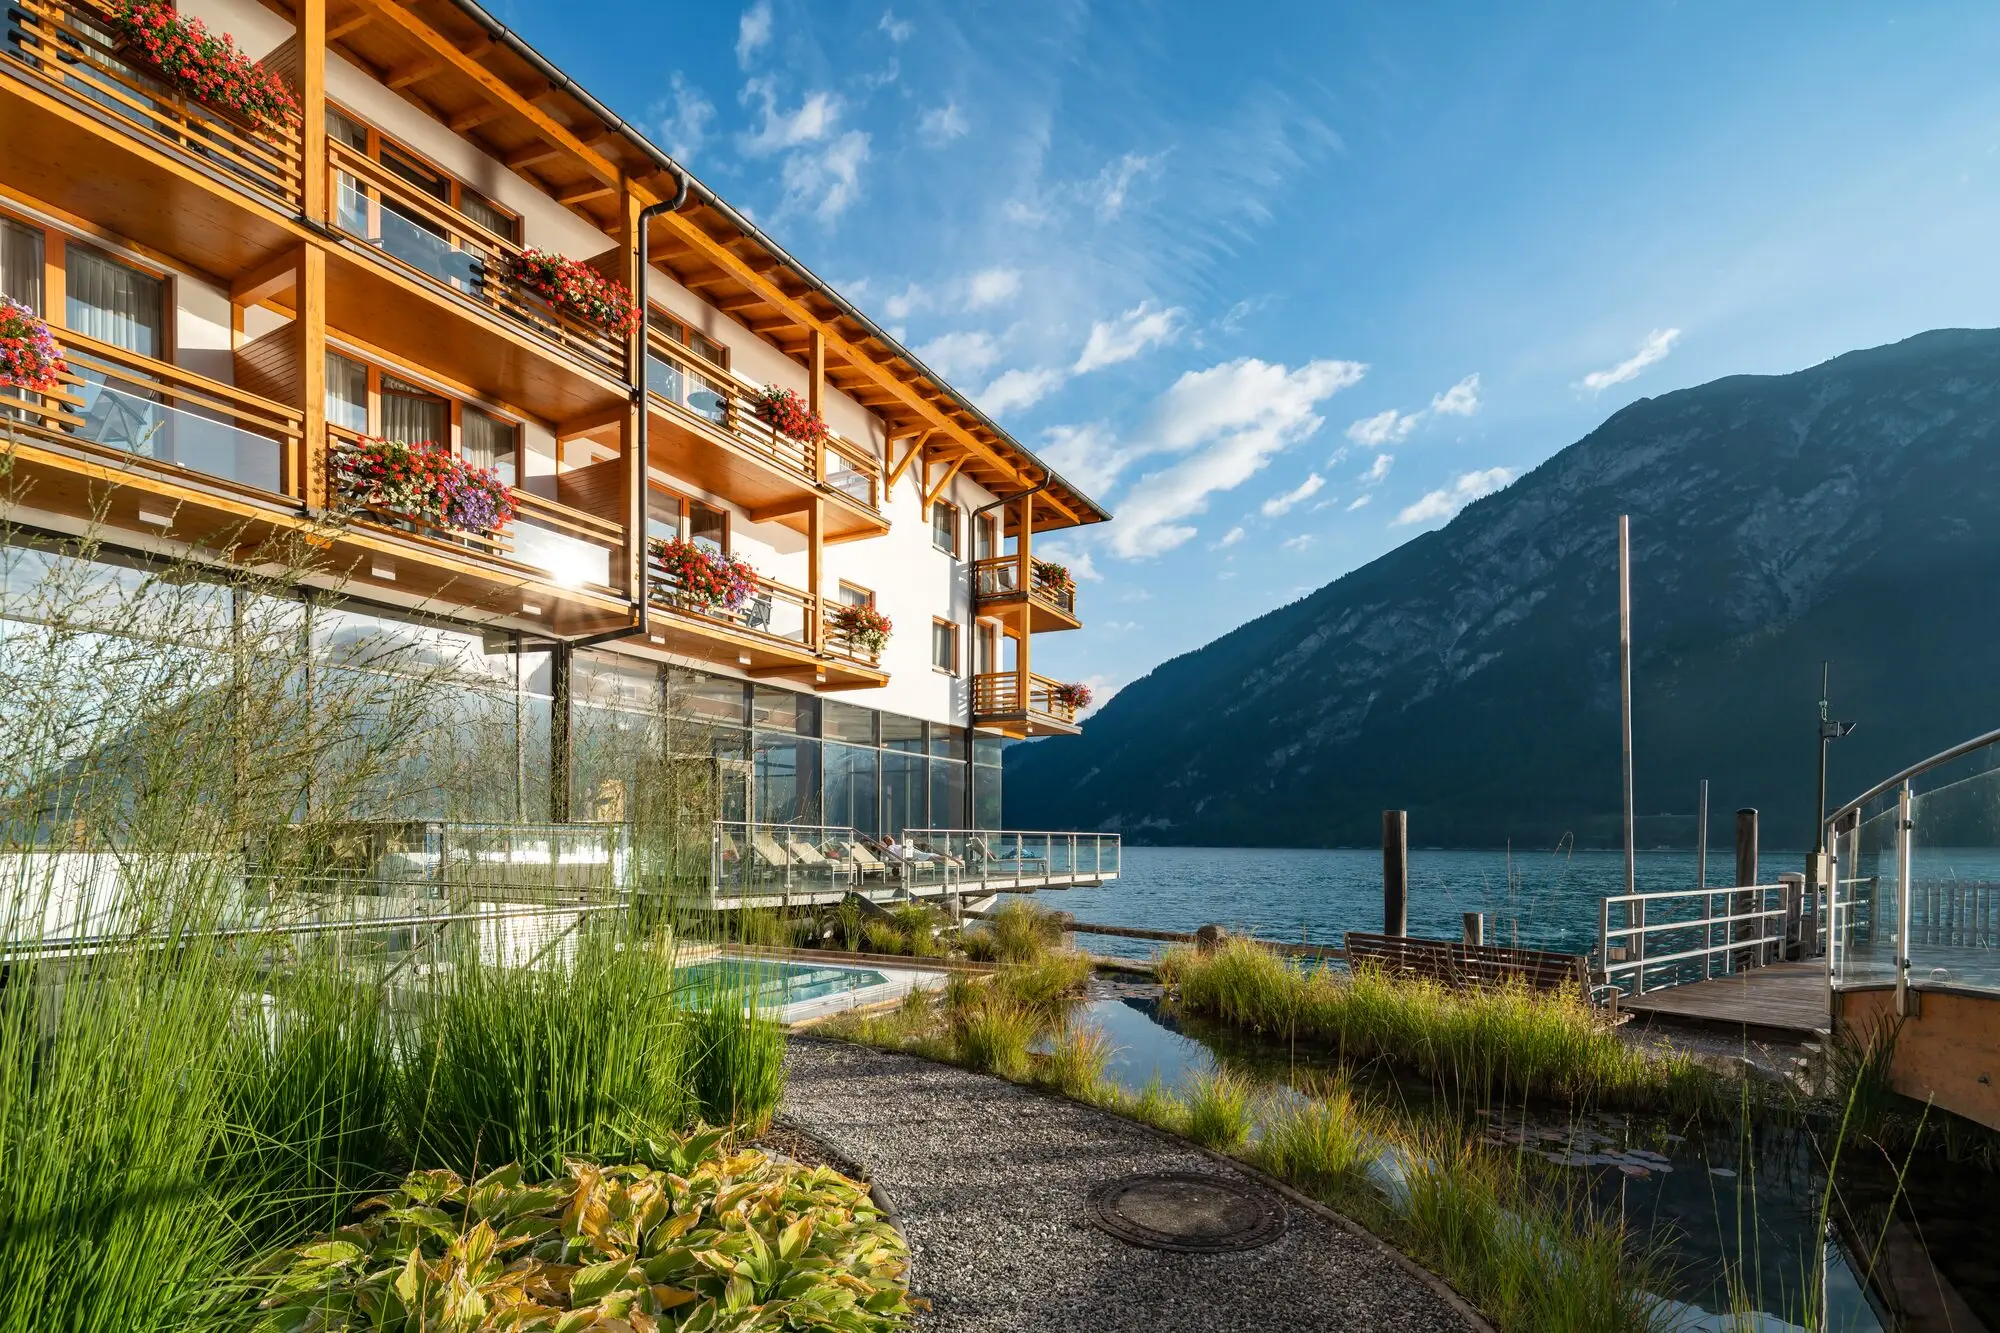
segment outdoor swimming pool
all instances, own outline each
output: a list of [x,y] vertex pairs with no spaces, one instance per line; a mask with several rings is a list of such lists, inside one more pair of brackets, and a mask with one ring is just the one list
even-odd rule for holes
[[876,970],[817,963],[801,963],[725,957],[685,965],[676,970],[675,987],[699,997],[740,997],[759,1012],[774,1013],[787,1007],[889,984],[889,978]]

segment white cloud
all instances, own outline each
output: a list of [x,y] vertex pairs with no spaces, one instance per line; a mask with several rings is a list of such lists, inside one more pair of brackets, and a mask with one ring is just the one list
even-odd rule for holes
[[1031,406],[1045,397],[1063,382],[1064,377],[1061,371],[1052,369],[1023,370],[1013,369],[1002,373],[976,396],[980,408],[995,416]]
[[928,307],[930,303],[929,293],[919,285],[912,282],[903,292],[890,295],[884,300],[884,314],[893,321],[906,319],[915,311]]
[[992,335],[982,331],[955,331],[939,336],[916,349],[919,356],[928,366],[947,378],[952,380],[980,375],[998,361],[1000,351]]
[[1632,356],[1612,367],[1587,374],[1581,382],[1580,387],[1596,391],[1632,380],[1648,367],[1666,358],[1679,338],[1681,331],[1677,328],[1651,331]]
[[735,49],[739,66],[746,68],[757,51],[769,43],[773,28],[773,15],[770,0],[760,0],[743,13],[739,21],[739,31]]
[[1067,566],[1075,579],[1081,582],[1100,582],[1103,576],[1096,568],[1090,551],[1059,539],[1044,539],[1038,538],[1033,547],[1037,558],[1045,559]]
[[1037,228],[1051,220],[1051,214],[1044,208],[1020,199],[1010,199],[1003,206],[1003,213],[1008,220],[1024,227]]
[[1133,455],[1121,448],[1107,425],[1095,423],[1081,426],[1062,425],[1048,428],[1043,434],[1044,443],[1039,454],[1054,470],[1087,493],[1100,494],[1111,486]]
[[1096,208],[1100,217],[1107,220],[1117,217],[1123,210],[1132,186],[1139,178],[1157,172],[1161,157],[1127,153],[1105,167],[1096,180],[1092,191],[1096,197]]
[[760,103],[761,123],[755,131],[742,139],[742,148],[748,154],[760,156],[820,142],[830,136],[836,127],[843,108],[839,97],[824,91],[809,93],[794,112],[787,113],[779,111],[775,80],[760,77],[746,83],[743,94],[746,103],[754,99]]
[[707,140],[709,127],[716,114],[716,108],[695,88],[686,82],[681,72],[675,71],[671,77],[671,110],[666,100],[656,104],[653,110],[655,121],[654,133],[664,144],[669,154],[678,161],[686,162],[696,155]]
[[1400,442],[1407,438],[1421,419],[1422,413],[1404,414],[1392,408],[1370,417],[1355,421],[1347,429],[1346,436],[1355,443],[1371,448],[1380,448]]
[[1295,552],[1301,552],[1311,545],[1314,539],[1313,535],[1309,533],[1301,533],[1282,542],[1282,547]]
[[808,207],[823,221],[831,222],[852,203],[858,192],[860,169],[869,156],[870,135],[856,129],[842,134],[824,149],[788,154],[780,174],[786,190],[786,206]]
[[984,309],[1008,301],[1020,292],[1023,277],[1018,270],[995,267],[975,274],[967,281],[966,298],[970,309]]
[[963,113],[955,101],[949,101],[942,106],[924,111],[920,118],[917,132],[922,141],[932,146],[939,146],[966,135],[969,131],[969,125]]
[[1316,472],[1310,474],[1301,484],[1290,491],[1271,497],[1262,504],[1260,512],[1266,517],[1278,517],[1288,512],[1298,504],[1318,493],[1324,486],[1324,478]]
[[1144,301],[1114,319],[1094,322],[1083,350],[1073,367],[1073,373],[1082,374],[1132,359],[1151,347],[1171,343],[1177,339],[1183,327],[1185,311],[1177,307],[1162,308],[1150,301]]
[[1364,484],[1372,485],[1378,484],[1386,478],[1395,462],[1393,456],[1386,453],[1379,453],[1361,479]]
[[1371,503],[1373,496],[1364,494],[1353,501],[1346,507],[1346,512],[1352,512],[1360,509]]
[[1514,471],[1504,466],[1461,474],[1451,486],[1429,492],[1417,501],[1399,512],[1391,526],[1399,526],[1430,522],[1451,517],[1466,505],[1507,485],[1514,479]]
[[885,10],[878,25],[879,30],[885,33],[891,41],[899,44],[908,40],[914,34],[914,25],[911,21],[897,19],[891,10]]
[[1444,392],[1433,397],[1429,411],[1435,414],[1469,416],[1476,412],[1479,405],[1480,376],[1476,372],[1467,376]]
[[1184,375],[1157,401],[1152,421],[1134,454],[1167,453],[1184,456],[1165,468],[1142,476],[1119,504],[1119,517],[1109,532],[1110,548],[1129,559],[1157,555],[1187,542],[1197,530],[1182,520],[1205,511],[1210,494],[1233,489],[1260,471],[1276,454],[1316,433],[1325,423],[1315,408],[1328,397],[1360,380],[1366,367],[1353,361],[1317,360],[1295,369],[1246,357]]
[[1214,544],[1214,549],[1225,549],[1233,546],[1240,542],[1245,536],[1245,529],[1241,526],[1234,526]]

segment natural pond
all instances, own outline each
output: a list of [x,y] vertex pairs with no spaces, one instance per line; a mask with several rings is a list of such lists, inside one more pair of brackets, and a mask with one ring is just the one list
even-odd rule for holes
[[[1828,1191],[1825,1161],[1830,1146],[1808,1129],[1793,1126],[1709,1127],[1621,1113],[1568,1117],[1538,1108],[1458,1106],[1429,1089],[1400,1084],[1377,1069],[1344,1069],[1328,1053],[1289,1049],[1171,1013],[1157,985],[1099,979],[1075,1020],[1101,1029],[1113,1048],[1105,1076],[1133,1093],[1154,1082],[1178,1092],[1219,1067],[1252,1077],[1279,1098],[1316,1075],[1342,1071],[1356,1094],[1378,1110],[1412,1121],[1453,1117],[1497,1152],[1525,1154],[1576,1176],[1598,1205],[1618,1212],[1641,1240],[1663,1244],[1669,1272],[1657,1291],[1670,1327],[1692,1333],[1738,1329],[1717,1311],[1737,1306],[1762,1312],[1761,1333],[1806,1328],[1802,1302],[1812,1299],[1811,1326],[1835,1333],[1976,1333],[1999,1326],[1981,1316],[2000,1309],[2000,1216],[1990,1203],[1997,1176],[1972,1163],[1887,1152],[1872,1143],[1849,1141],[1840,1149],[1835,1190]],[[1395,1167],[1388,1161],[1369,1173],[1393,1196]]]

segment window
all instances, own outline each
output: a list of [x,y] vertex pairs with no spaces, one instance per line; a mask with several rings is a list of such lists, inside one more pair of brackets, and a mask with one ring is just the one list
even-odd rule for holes
[[425,443],[444,443],[450,440],[450,404],[444,399],[418,386],[385,374],[381,378],[381,417],[380,434],[386,439],[408,444]]
[[689,326],[683,321],[654,308],[649,313],[649,328],[723,370],[728,367],[727,352],[725,348]]
[[459,211],[467,218],[490,232],[509,240],[515,240],[518,223],[516,219],[477,193],[461,187],[460,192]]
[[[650,392],[721,425],[727,418],[727,395],[725,387],[720,381],[686,368],[676,359],[648,350],[647,385]],[[727,350],[680,321],[656,309],[648,313],[648,327],[656,338],[683,348],[702,360],[723,369],[727,368]]]
[[510,487],[516,485],[517,471],[518,427],[513,423],[476,408],[465,407],[461,419],[461,455],[468,465],[495,470],[501,483]]
[[873,591],[841,580],[838,586],[838,601],[847,605],[872,607],[875,603],[875,595]]
[[999,625],[980,621],[975,628],[975,673],[981,675],[994,674],[1001,670],[1001,631]]
[[66,247],[66,325],[72,330],[145,356],[159,358],[166,354],[163,317],[165,285],[161,279],[125,265],[90,247],[73,242]]
[[44,238],[40,231],[0,218],[0,294],[28,307],[39,315],[43,312],[44,292]]
[[931,514],[934,547],[955,557],[959,554],[958,533],[958,508],[946,500],[933,503]]
[[932,639],[934,667],[940,671],[955,675],[959,672],[959,636],[960,628],[955,622],[934,618]]
[[330,350],[326,355],[326,410],[329,423],[365,434],[369,429],[368,370],[364,364]]
[[698,500],[682,496],[656,484],[648,487],[648,539],[661,540],[683,537],[718,553],[727,553],[729,540],[728,513]]
[[975,559],[980,560],[990,559],[999,554],[999,541],[998,518],[994,514],[979,515],[975,521]]
[[[443,203],[479,227],[510,242],[520,243],[520,219],[405,147],[384,136],[356,118],[330,106],[326,110],[327,137],[358,154],[378,161],[387,171],[429,197]],[[375,192],[354,176],[343,172],[339,177],[340,226],[392,249],[398,232],[421,231],[446,240],[441,228],[414,210],[397,208],[393,202],[383,201],[380,206],[401,222],[388,224],[383,236],[373,235],[368,220],[370,196]],[[422,244],[410,236],[403,236],[406,246]],[[457,277],[456,273],[437,276]]]

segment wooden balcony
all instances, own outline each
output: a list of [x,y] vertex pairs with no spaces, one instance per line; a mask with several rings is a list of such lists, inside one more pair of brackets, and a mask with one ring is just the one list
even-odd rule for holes
[[486,230],[377,163],[336,141],[328,141],[332,225],[344,243],[328,252],[327,322],[411,363],[558,423],[600,415],[629,400],[625,379],[626,338],[558,312],[503,276],[520,247]]
[[1022,699],[1017,672],[982,673],[973,678],[973,723],[1018,739],[1038,736],[1079,734],[1074,708],[1055,695],[1062,682],[1030,673],[1026,698]]
[[751,598],[736,610],[705,604],[686,596],[677,582],[653,563],[648,576],[653,646],[679,656],[739,669],[754,678],[782,678],[827,690],[880,687],[889,677],[870,659],[818,645],[826,612],[823,599],[759,575]]
[[758,420],[751,408],[756,388],[657,334],[651,339],[648,361],[648,394],[654,428],[648,446],[649,463],[677,478],[744,507],[754,521],[773,521],[806,534],[812,500],[823,500],[823,540],[828,544],[886,534],[890,523],[880,509],[882,488],[879,463],[863,448],[834,435],[823,448],[796,441]]
[[13,188],[206,273],[240,273],[298,239],[292,224],[302,206],[302,152],[297,124],[268,129],[184,97],[118,53],[114,39],[89,7],[46,0],[10,0],[0,46],[0,178]]
[[973,585],[978,614],[999,620],[1018,633],[1072,630],[1082,627],[1076,613],[1074,586],[1058,587],[1031,574],[1027,587],[1022,588],[1018,559],[1010,555],[979,560],[973,564]]

